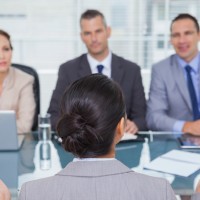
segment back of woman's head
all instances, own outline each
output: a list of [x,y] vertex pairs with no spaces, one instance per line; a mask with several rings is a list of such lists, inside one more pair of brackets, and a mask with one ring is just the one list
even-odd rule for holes
[[118,85],[113,81],[107,77],[103,75],[97,74],[92,74],[76,81],[72,84],[69,87],[65,92],[62,100],[61,111],[62,114],[57,127],[58,134],[62,139],[62,144],[66,151],[72,152],[75,155],[79,157],[95,157],[107,154],[110,150],[114,137],[116,128],[121,118],[125,116],[125,105],[122,93]]

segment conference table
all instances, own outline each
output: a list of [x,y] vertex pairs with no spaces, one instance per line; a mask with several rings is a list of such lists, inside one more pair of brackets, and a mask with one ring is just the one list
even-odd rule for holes
[[[29,181],[54,175],[67,165],[75,157],[70,153],[66,152],[58,141],[52,135],[52,140],[47,142],[43,141],[38,141],[37,132],[35,132],[26,135],[23,143],[19,151],[8,151],[0,152],[0,178],[6,183],[10,190],[12,195],[12,199],[17,199],[18,194],[23,183]],[[177,195],[190,195],[193,193],[195,185],[200,178],[200,170],[187,177],[180,176],[147,169],[143,167],[147,163],[161,155],[171,150],[176,149],[180,150],[180,146],[177,140],[177,135],[170,133],[148,132],[139,132],[140,138],[139,140],[132,140],[119,143],[116,148],[116,158],[133,170],[137,172],[167,179]],[[200,150],[189,150],[195,152],[200,154]]]

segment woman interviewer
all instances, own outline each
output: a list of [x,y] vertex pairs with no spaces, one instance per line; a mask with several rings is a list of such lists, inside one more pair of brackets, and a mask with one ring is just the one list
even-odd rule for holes
[[19,199],[24,200],[38,200],[65,199],[76,200],[81,199],[86,200],[104,200],[117,199],[125,200],[132,199],[141,200],[145,199],[152,200],[176,200],[173,191],[170,185],[166,180],[159,178],[155,178],[134,172],[117,160],[115,158],[115,146],[120,140],[124,133],[124,129],[126,118],[125,105],[121,90],[115,82],[103,75],[94,74],[80,79],[72,84],[64,93],[62,104],[62,115],[57,127],[58,133],[62,140],[62,144],[66,151],[72,152],[76,158],[71,162],[59,173],[52,177],[26,183],[22,187]]
[[11,67],[11,63],[13,50],[11,43],[10,36],[8,33],[3,30],[0,30],[0,110],[14,110],[16,113],[17,127],[18,133],[26,133],[30,131],[32,127],[35,110],[35,103],[33,90],[33,86],[34,78],[30,75],[18,69]]

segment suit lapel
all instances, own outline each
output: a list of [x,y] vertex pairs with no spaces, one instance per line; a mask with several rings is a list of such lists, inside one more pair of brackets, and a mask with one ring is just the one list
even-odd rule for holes
[[[199,60],[198,67],[198,77],[200,77],[200,62]],[[200,81],[198,81],[198,85],[199,91],[200,92]],[[200,95],[200,93],[198,94]]]
[[10,66],[8,74],[6,78],[6,88],[9,89],[13,87],[14,86],[15,74],[16,72],[15,71],[16,69],[11,66]]
[[80,78],[91,74],[91,72],[92,74],[91,69],[89,65],[89,62],[88,62],[86,54],[85,54],[81,56],[80,59],[80,65],[78,66],[78,70],[77,74],[78,72],[78,77]]
[[[119,58],[114,54],[112,54],[111,67],[111,78],[117,82],[120,83],[122,79],[124,73],[123,66],[122,66]],[[88,61],[87,58],[86,54],[85,54],[80,57],[80,65],[78,67],[78,76],[79,78],[92,74],[92,72]]]
[[172,72],[172,76],[174,76],[174,79],[182,96],[190,110],[192,111],[192,106],[189,93],[186,80],[184,76],[184,72],[183,71],[178,64],[178,63],[174,55],[170,57],[171,61],[171,66]]
[[1,97],[0,110],[6,110],[13,109],[13,102],[17,103],[15,101],[15,99],[13,99],[14,84],[15,78],[15,71],[13,67],[10,67],[9,70],[8,74],[5,81],[5,85],[2,93],[0,97]]
[[112,54],[111,69],[111,78],[115,81],[119,83],[121,83],[122,78],[124,74],[123,66],[122,66],[119,58],[114,54]]

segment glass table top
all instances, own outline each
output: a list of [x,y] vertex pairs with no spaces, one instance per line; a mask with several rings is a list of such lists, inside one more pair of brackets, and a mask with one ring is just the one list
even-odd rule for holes
[[[74,157],[71,153],[65,152],[60,143],[53,139],[48,142],[44,142],[38,141],[36,131],[30,135],[26,135],[25,139],[20,150],[18,151],[8,151],[0,152],[0,177],[8,186],[12,194],[12,199],[17,199],[17,195],[23,183],[29,181],[54,175],[67,165]],[[191,195],[193,192],[197,182],[200,178],[200,170],[188,177],[184,177],[145,169],[144,165],[159,156],[173,149],[180,149],[180,146],[177,140],[177,135],[168,133],[156,134],[150,134],[146,132],[141,132],[142,137],[145,138],[144,141],[132,141],[120,142],[116,147],[116,158],[133,170],[137,172],[153,176],[165,178],[169,181],[176,194],[181,195]],[[192,150],[198,153],[200,153],[200,150]]]

